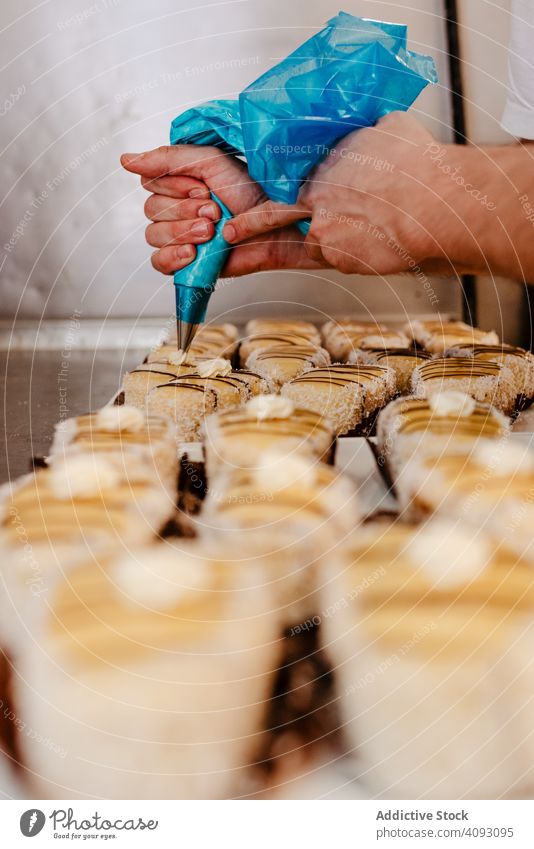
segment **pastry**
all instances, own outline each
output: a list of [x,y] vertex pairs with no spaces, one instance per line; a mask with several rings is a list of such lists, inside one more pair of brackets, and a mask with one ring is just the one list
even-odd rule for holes
[[510,420],[496,409],[478,402],[464,393],[447,391],[433,395],[428,399],[409,396],[399,398],[389,404],[380,412],[377,423],[377,439],[381,462],[387,466],[393,479],[397,478],[403,467],[410,458],[419,452],[466,452],[481,438],[497,439],[506,436],[510,430]]
[[499,339],[495,331],[485,331],[471,326],[461,321],[425,321],[413,320],[407,324],[404,329],[407,335],[418,345],[435,354],[442,354],[447,349],[453,346],[464,343],[479,344],[499,344]]
[[309,336],[305,333],[276,331],[274,330],[266,332],[254,334],[242,340],[239,350],[240,362],[242,366],[246,365],[252,353],[262,351],[269,351],[273,349],[297,347],[299,349],[303,347],[314,350],[319,347],[314,342],[310,341]]
[[194,372],[196,368],[196,363],[183,361],[180,365],[169,362],[162,362],[144,363],[124,375],[122,385],[124,393],[124,403],[144,410],[146,403],[146,396],[150,390],[163,383],[168,382],[183,374]]
[[479,440],[470,450],[463,453],[428,453],[422,456],[415,456],[406,468],[403,476],[405,488],[409,488],[414,505],[423,514],[434,512],[466,522],[477,532],[481,530],[513,550],[517,555],[534,561],[534,550],[532,530],[534,526],[534,454],[531,448],[522,441],[514,441],[514,434],[508,435],[498,440]]
[[330,655],[336,676],[343,725],[349,750],[357,753],[358,772],[372,797],[395,799],[531,798],[533,744],[530,676],[532,611],[534,604],[534,573],[529,565],[459,523],[432,520],[422,527],[383,523],[361,529],[324,569],[322,610],[335,612],[322,618],[322,643]]
[[291,399],[275,395],[260,395],[237,410],[223,411],[207,418],[204,425],[206,461],[208,479],[212,480],[221,468],[232,467],[239,469],[253,468],[257,464],[260,453],[270,450],[288,454],[304,453],[329,462],[333,456],[335,438],[332,425],[323,416],[308,410],[298,409]]
[[514,411],[517,392],[513,374],[508,367],[496,362],[484,361],[467,357],[445,357],[430,360],[414,369],[411,382],[413,394],[418,397],[429,397],[434,394],[445,391],[458,391],[471,395],[476,401],[491,404],[509,415]]
[[376,322],[347,319],[338,321],[332,320],[326,322],[321,329],[321,334],[324,346],[331,356],[334,362],[344,362],[354,347],[353,342],[354,338],[364,336],[381,335],[387,331],[387,327]]
[[236,546],[262,557],[269,572],[287,626],[295,624],[314,611],[315,599],[315,569],[322,557],[351,532],[360,521],[361,513],[357,492],[350,479],[311,456],[269,450],[258,454],[254,468],[231,468],[219,475],[209,487],[203,511],[197,519],[198,534],[214,541],[223,550],[232,551]]
[[109,456],[113,462],[123,466],[125,479],[135,480],[136,462],[141,461],[143,478],[147,478],[147,468],[151,467],[154,484],[160,480],[167,489],[174,490],[176,486],[178,463],[176,452],[176,428],[168,418],[158,415],[149,415],[133,406],[125,405],[117,406],[109,405],[96,412],[64,420],[56,426],[50,453],[51,464],[71,454]]
[[311,322],[294,319],[260,318],[248,321],[244,332],[247,337],[258,334],[267,333],[294,333],[307,338],[309,342],[317,346],[321,345],[321,337],[319,331]]
[[257,349],[251,353],[246,362],[246,367],[259,374],[266,380],[273,391],[279,391],[283,384],[314,367],[329,366],[330,358],[326,350],[309,345],[276,346],[267,350]]
[[204,417],[216,411],[238,407],[249,398],[266,390],[267,386],[260,376],[250,371],[233,371],[228,360],[217,359],[199,363],[195,372],[180,376],[173,380],[157,386],[148,393],[146,403],[148,412],[169,416],[176,424],[180,441],[198,441],[201,427]]
[[0,531],[0,546],[16,548],[22,532],[29,545],[74,545],[82,540],[89,546],[106,544],[131,545],[153,539],[174,512],[176,495],[177,460],[174,461],[173,486],[169,479],[155,475],[153,462],[141,455],[126,462],[124,456],[100,453],[89,454],[81,452],[55,458],[51,466],[19,479],[2,490],[4,508]]
[[504,344],[493,345],[464,343],[448,349],[443,355],[447,357],[470,357],[485,362],[497,362],[509,368],[515,377],[517,395],[516,404],[518,408],[530,403],[534,397],[534,357],[532,353],[522,348]]
[[[195,361],[199,359],[222,357],[228,359],[232,358],[237,348],[238,331],[234,325],[228,324],[221,325],[203,325],[198,329],[194,339],[187,353],[187,359]],[[166,362],[168,356],[174,357],[177,353],[176,345],[173,339],[155,348],[147,357],[147,362]]]
[[337,364],[322,368],[314,368],[284,385],[281,391],[282,396],[292,399],[298,407],[312,410],[325,416],[333,423],[335,432],[339,435],[355,431],[394,395],[395,377],[391,369],[381,367]]
[[395,370],[397,390],[399,394],[408,394],[411,390],[411,379],[414,369],[419,365],[431,358],[431,354],[422,350],[417,350],[413,348],[379,348],[372,347],[353,351],[349,356],[348,362],[358,364],[378,364]]
[[28,735],[21,735],[21,755],[29,779],[32,798],[221,799],[235,794],[260,743],[264,714],[281,648],[279,621],[261,568],[250,561],[226,562],[196,542],[169,539],[162,543],[134,550],[119,558],[83,565],[51,587],[47,605],[34,623],[31,638],[23,628],[18,642],[14,694],[17,717],[43,739],[53,740],[65,755],[58,758]]

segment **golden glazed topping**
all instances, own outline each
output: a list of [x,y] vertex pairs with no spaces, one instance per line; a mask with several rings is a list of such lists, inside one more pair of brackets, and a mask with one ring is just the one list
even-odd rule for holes
[[387,369],[381,366],[363,365],[336,365],[324,367],[315,368],[294,379],[292,383],[308,382],[317,383],[331,383],[346,384],[355,383],[359,385],[364,385],[379,379],[387,379]]
[[415,359],[422,361],[431,359],[431,354],[425,351],[417,350],[410,348],[399,348],[393,347],[384,349],[380,348],[367,348],[368,352],[375,354],[374,358],[378,362],[392,358],[401,359],[405,358],[411,360]]
[[170,382],[162,385],[164,389],[197,388],[204,392],[210,389],[216,392],[218,388],[226,388],[235,389],[238,394],[242,392],[243,388],[248,386],[248,382],[244,378],[240,378],[238,374],[234,373],[224,376],[211,376],[203,377],[199,374],[191,373],[193,374],[182,375]]
[[314,325],[309,322],[299,320],[283,319],[267,319],[256,319],[252,320],[247,323],[246,332],[249,336],[266,333],[282,333],[297,334],[314,341],[319,341],[319,334]]
[[244,409],[222,411],[217,417],[217,427],[223,434],[269,432],[299,436],[306,435],[318,431],[327,434],[331,432],[320,414],[308,410],[294,409],[289,418],[271,419],[250,418],[245,407]]
[[304,362],[309,361],[320,352],[320,349],[310,345],[296,345],[288,347],[282,346],[278,346],[268,350],[263,350],[255,354],[255,361],[280,360],[298,360]]
[[[398,646],[410,641],[413,652],[422,653],[437,663],[456,655],[465,657],[470,650],[494,650],[495,642],[507,637],[522,613],[530,617],[534,604],[534,570],[504,548],[495,548],[454,523],[432,522],[422,529],[396,522],[390,526],[370,527],[357,535],[347,553],[351,567],[346,573],[345,583],[348,597],[353,587],[360,587],[365,577],[377,573],[377,579],[367,584],[354,605],[354,613],[369,640]],[[470,551],[469,559],[465,557],[465,549]]]
[[[96,568],[93,562],[72,571],[68,579],[55,592],[51,600],[52,613],[48,621],[48,650],[60,652],[66,659],[92,667],[134,660],[146,653],[188,643],[225,620],[227,613],[223,603],[228,593],[221,592],[225,586],[223,575],[226,568],[208,561],[199,561],[199,569],[210,568],[210,584],[176,597],[169,593],[169,604],[163,609],[151,609],[151,605],[136,598],[136,592],[128,593],[126,587],[116,583],[112,563],[108,563],[106,569]],[[180,554],[178,550],[174,555],[179,562]],[[180,571],[178,562],[177,568],[178,581]]]
[[[72,439],[73,444],[90,446],[94,450],[117,447],[129,444],[137,444],[141,445],[156,441],[169,439],[169,424],[164,418],[154,415],[143,415],[144,425],[140,430],[131,430],[127,429],[119,430],[115,427],[107,427],[105,421],[102,426],[102,418],[98,418],[98,414],[90,414],[78,417],[74,420],[76,429]],[[115,409],[121,410],[120,406]]]
[[523,446],[506,443],[504,440],[484,440],[477,444],[470,454],[442,454],[436,457],[429,456],[422,460],[422,491],[423,501],[428,486],[437,487],[436,492],[441,492],[440,500],[445,495],[454,499],[461,497],[471,497],[478,502],[489,502],[494,505],[507,499],[517,498],[531,500],[534,490],[534,454]]
[[126,528],[128,509],[136,510],[136,499],[151,491],[152,485],[148,483],[121,479],[114,476],[104,479],[102,474],[98,477],[86,475],[85,485],[91,485],[91,491],[79,492],[75,491],[78,482],[62,476],[59,492],[57,478],[55,483],[50,469],[39,471],[14,491],[7,514],[2,524],[3,530],[13,542],[20,540],[20,528],[24,527],[24,533],[30,543],[45,541],[60,542],[77,536],[95,533],[99,535],[115,535]]
[[504,344],[493,345],[489,344],[481,344],[464,343],[454,346],[455,349],[464,350],[477,359],[491,359],[495,357],[501,358],[508,356],[513,356],[523,358],[529,358],[530,354],[527,350],[515,346]]
[[459,378],[498,377],[502,367],[497,363],[474,360],[470,358],[459,358],[444,358],[434,359],[418,367],[418,374],[423,381],[436,379],[455,378]]
[[504,435],[506,431],[505,420],[497,416],[494,410],[487,405],[476,403],[474,409],[468,416],[455,414],[440,415],[433,410],[428,400],[407,398],[397,408],[396,430],[400,433],[407,434],[424,431],[434,434],[454,434],[455,437],[481,435],[490,437]]

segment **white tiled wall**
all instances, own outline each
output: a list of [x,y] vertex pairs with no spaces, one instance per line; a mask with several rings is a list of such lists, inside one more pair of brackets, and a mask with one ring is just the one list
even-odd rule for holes
[[[191,104],[214,97],[231,97],[339,10],[338,0],[214,0],[196,3],[187,0],[58,0],[37,4],[31,0],[3,0],[0,13],[3,32],[0,36],[5,102],[2,111],[1,163],[3,210],[1,220],[1,309],[5,315],[67,317],[77,308],[85,316],[167,315],[173,307],[171,281],[154,273],[148,261],[150,250],[144,243],[143,194],[134,177],[122,172],[117,161],[121,151],[147,149],[167,140],[170,119]],[[260,301],[265,311],[381,311],[391,314],[429,310],[427,297],[410,278],[384,280],[292,273],[255,275],[223,287],[212,299],[215,312],[258,311]],[[344,6],[348,12],[409,23],[411,47],[435,56],[442,84],[425,92],[415,106],[418,114],[442,140],[450,139],[442,0],[413,0],[409,3],[362,0]],[[474,70],[468,88],[477,103],[476,130],[479,141],[496,133],[502,95],[504,27],[493,23],[486,39],[473,35],[468,44],[475,65],[492,71]],[[458,287],[449,281],[435,281],[442,311],[458,310]],[[472,26],[489,27],[492,15],[476,13],[483,0],[462,0]]]

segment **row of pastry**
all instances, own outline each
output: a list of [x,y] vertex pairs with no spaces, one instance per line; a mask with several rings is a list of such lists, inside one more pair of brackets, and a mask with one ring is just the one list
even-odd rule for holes
[[[11,659],[10,703],[17,720],[17,735],[9,756],[18,762],[32,798],[223,798],[249,792],[250,766],[261,759],[266,716],[274,682],[285,653],[283,634],[291,625],[313,615],[321,562],[338,542],[350,533],[361,516],[353,484],[338,474],[330,463],[334,434],[317,414],[294,410],[292,402],[274,395],[252,398],[242,409],[216,412],[208,494],[191,539],[156,532],[176,501],[176,443],[172,419],[159,419],[129,406],[116,406],[66,422],[58,428],[47,467],[14,485],[0,537],[4,550],[0,623],[1,647]],[[244,415],[242,453],[249,465],[236,465],[235,415]]]
[[[0,598],[0,645],[12,664],[9,685],[0,697],[12,706],[17,730],[4,750],[22,771],[32,798],[221,798],[245,792],[251,763],[260,759],[266,712],[274,680],[284,655],[284,630],[313,611],[319,563],[328,550],[351,531],[360,516],[357,495],[351,482],[337,474],[331,463],[336,435],[328,422],[315,412],[296,409],[291,400],[260,392],[261,380],[238,378],[239,403],[225,403],[235,385],[197,372],[185,382],[198,387],[183,399],[215,396],[206,444],[210,486],[192,540],[162,529],[176,513],[178,463],[177,444],[184,436],[178,416],[129,404],[108,407],[58,424],[47,465],[5,488],[0,536],[3,593]],[[226,338],[200,343],[198,365],[224,359]]]
[[350,750],[357,753],[353,772],[366,782],[372,794],[393,798],[531,798],[534,791],[531,704],[530,650],[534,588],[532,529],[534,522],[534,455],[528,443],[512,438],[509,419],[500,411],[456,389],[425,397],[399,397],[380,412],[377,425],[379,457],[393,481],[400,504],[400,515],[393,521],[376,521],[358,529],[337,551],[323,572],[322,637],[335,667],[342,720]]
[[[353,484],[331,466],[336,437],[355,410],[361,418],[381,409],[377,430],[381,456],[411,511],[421,487],[402,488],[414,461],[426,482],[424,462],[470,460],[508,444],[509,421],[502,413],[456,388],[422,397],[397,398],[394,365],[305,365],[300,373],[303,355],[331,357],[315,335],[302,345],[254,347],[242,364],[235,331],[225,325],[194,341],[195,370],[155,384],[137,405],[125,404],[60,424],[47,467],[13,485],[0,534],[5,551],[0,636],[16,671],[10,687],[18,721],[33,734],[17,733],[17,753],[35,797],[218,798],[246,793],[249,765],[259,759],[267,705],[285,649],[281,634],[310,621],[319,622],[321,645],[331,660],[346,752],[358,752],[354,770],[373,792],[389,797],[528,794],[531,727],[526,663],[532,571],[526,555],[471,523],[452,496],[447,506],[426,500],[417,504],[418,516],[436,513],[423,524],[373,521],[361,527],[361,506]],[[208,488],[190,540],[158,532],[176,510],[177,441],[189,441],[202,435]],[[247,328],[250,336],[298,334],[303,323],[282,328],[261,324]],[[479,478],[469,477],[478,507]],[[51,741],[61,754],[55,756],[38,739]],[[196,417],[199,424],[185,432],[181,423]],[[478,470],[485,485],[487,463]],[[514,717],[512,730],[502,717]]]
[[273,319],[256,319],[249,322],[240,342],[234,325],[211,326],[201,330],[187,356],[166,343],[152,351],[146,361],[124,377],[125,403],[174,417],[182,442],[194,441],[199,438],[205,417],[215,411],[239,407],[248,399],[259,394],[276,393],[293,400],[297,406],[320,413],[332,422],[337,435],[365,435],[372,432],[377,412],[398,394],[427,398],[444,390],[462,391],[510,416],[534,398],[534,357],[523,349],[499,343],[497,336],[459,322],[414,322],[401,331],[389,330],[382,325],[357,321],[328,321],[320,331],[310,322]]

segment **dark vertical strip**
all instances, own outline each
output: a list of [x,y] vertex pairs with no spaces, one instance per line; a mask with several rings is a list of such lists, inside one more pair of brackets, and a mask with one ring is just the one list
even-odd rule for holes
[[[448,59],[453,127],[453,137],[456,144],[466,145],[468,140],[467,136],[461,64],[461,56],[458,23],[458,12],[456,0],[444,0]],[[476,279],[474,275],[461,275],[461,285],[463,297],[462,306],[463,320],[474,326],[477,322],[477,306]]]

